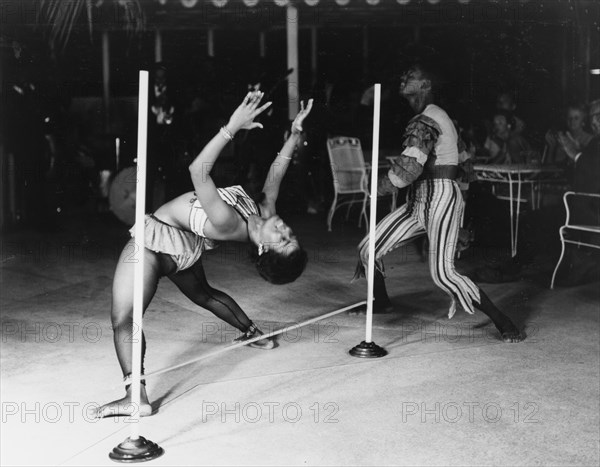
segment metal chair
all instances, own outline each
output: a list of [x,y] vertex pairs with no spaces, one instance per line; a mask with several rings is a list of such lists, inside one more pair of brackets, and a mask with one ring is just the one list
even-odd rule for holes
[[[368,229],[368,219],[366,207],[370,196],[368,185],[368,175],[370,171],[365,162],[360,140],[356,137],[336,136],[327,139],[327,147],[333,179],[334,191],[334,198],[327,217],[328,231],[331,231],[332,220],[336,210],[343,206],[347,206],[346,220],[348,220],[351,206],[358,203],[362,206],[357,227],[361,227],[363,218]],[[395,195],[391,202],[395,204]]]
[[581,241],[568,238],[568,233],[581,232],[587,232],[592,234],[591,237],[595,239],[595,234],[600,234],[600,224],[593,224],[594,220],[590,220],[591,224],[571,224],[570,214],[569,197],[576,198],[576,197],[597,199],[600,200],[600,194],[567,191],[563,196],[563,200],[566,211],[566,220],[564,225],[559,229],[559,233],[562,247],[560,256],[553,273],[550,286],[550,289],[554,289],[555,278],[564,256],[566,244],[568,243],[591,248],[600,249],[600,235],[597,236],[598,243],[596,244],[585,241]]

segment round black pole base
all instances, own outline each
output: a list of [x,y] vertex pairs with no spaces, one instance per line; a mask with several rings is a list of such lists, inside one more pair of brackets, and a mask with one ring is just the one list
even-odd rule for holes
[[362,358],[377,358],[385,356],[388,352],[383,348],[372,342],[367,343],[366,341],[362,341],[360,344],[352,348],[348,353],[352,356]]
[[116,462],[131,463],[144,462],[152,460],[161,456],[164,454],[164,450],[157,444],[141,436],[134,440],[128,438],[113,449],[109,454],[110,459]]

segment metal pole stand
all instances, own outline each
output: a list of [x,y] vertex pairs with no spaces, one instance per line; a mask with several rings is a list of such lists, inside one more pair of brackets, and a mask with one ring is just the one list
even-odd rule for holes
[[385,356],[388,352],[383,348],[379,346],[373,342],[362,341],[360,344],[352,348],[348,353],[352,356],[362,358],[377,358]]
[[164,454],[164,449],[155,443],[141,436],[137,437],[139,438],[133,440],[129,437],[113,449],[113,451],[109,453],[109,458],[116,462],[129,463],[146,462],[158,458]]

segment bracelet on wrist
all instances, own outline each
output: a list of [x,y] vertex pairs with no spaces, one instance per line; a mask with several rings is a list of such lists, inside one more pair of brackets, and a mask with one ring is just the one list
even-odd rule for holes
[[229,141],[232,141],[234,138],[233,134],[224,126],[220,128],[219,132],[223,137]]
[[291,157],[287,157],[283,156],[279,153],[278,152],[277,156],[282,158],[283,159],[290,160],[293,158]]

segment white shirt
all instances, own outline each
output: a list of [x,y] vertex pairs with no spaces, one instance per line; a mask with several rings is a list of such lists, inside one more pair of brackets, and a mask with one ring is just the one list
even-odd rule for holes
[[434,104],[430,104],[423,110],[422,114],[436,121],[441,128],[442,132],[437,141],[435,148],[436,161],[434,165],[457,165],[459,158],[458,148],[457,144],[458,140],[456,129],[452,121],[446,112],[441,108]]

